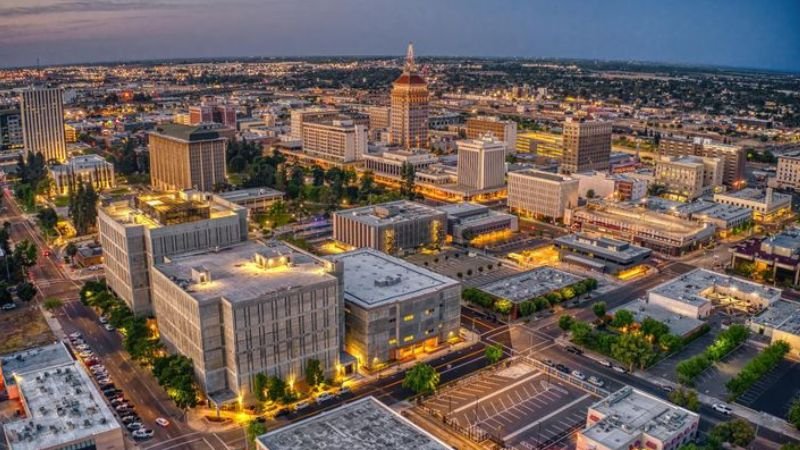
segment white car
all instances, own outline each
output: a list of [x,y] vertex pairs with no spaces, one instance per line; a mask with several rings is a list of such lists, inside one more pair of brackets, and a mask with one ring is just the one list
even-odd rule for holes
[[334,396],[327,392],[322,392],[315,397],[316,404],[320,404],[326,401],[334,399]]
[[296,411],[300,411],[305,409],[309,407],[310,405],[308,401],[300,401],[294,405],[294,410]]
[[166,427],[169,426],[170,422],[166,419],[162,417],[159,417],[155,419],[156,424],[157,424],[162,427]]
[[101,324],[104,324],[108,323],[108,318],[105,316],[103,315],[98,318],[100,319],[98,319]]
[[90,346],[89,346],[86,344],[79,344],[75,346],[75,348],[82,351],[86,351],[91,350]]
[[136,439],[147,439],[153,436],[154,432],[151,430],[143,428],[136,429],[138,430],[133,431],[132,436]]
[[588,382],[594,385],[599,387],[603,387],[605,383],[604,382],[603,380],[598,378],[594,376],[590,376],[588,379]]
[[712,405],[712,409],[722,414],[727,415],[731,415],[732,413],[732,409],[727,405],[720,403],[716,403]]
[[73,339],[80,339],[82,336],[83,335],[79,332],[74,332],[70,334],[69,333],[69,337]]
[[11,303],[7,303],[2,306],[1,308],[4,310],[11,310],[16,308],[16,304],[12,302]]
[[619,373],[625,374],[628,372],[627,369],[623,368],[624,367],[614,365],[612,368],[615,371]]
[[105,324],[104,326],[105,330],[111,332],[115,330],[114,326],[113,326],[110,324]]
[[577,370],[573,370],[571,373],[572,376],[579,379],[580,380],[585,380],[586,378],[586,376],[581,372]]
[[90,368],[91,371],[94,372],[105,371],[107,370],[105,366],[103,365],[95,365]]

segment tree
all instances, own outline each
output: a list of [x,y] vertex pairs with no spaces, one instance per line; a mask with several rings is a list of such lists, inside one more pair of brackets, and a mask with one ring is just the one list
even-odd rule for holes
[[588,191],[587,189],[586,198],[589,199],[593,199],[595,196],[595,192],[593,189],[589,189]]
[[5,282],[1,283],[0,284],[0,306],[6,304],[13,303],[13,298],[11,294],[8,289],[8,287]]
[[275,376],[270,376],[267,381],[267,396],[270,400],[274,401],[278,401],[284,399],[286,395],[287,391],[287,386],[285,382],[280,378]]
[[361,203],[368,199],[370,195],[374,192],[375,188],[374,177],[371,171],[368,170],[363,173],[358,191],[358,199]]
[[629,371],[633,371],[634,366],[638,366],[642,370],[652,361],[656,354],[652,346],[642,335],[638,334],[629,333],[621,335],[615,344],[611,348],[613,357],[628,366]]
[[595,302],[592,306],[592,310],[594,313],[596,317],[601,318],[605,316],[607,311],[607,306],[605,302],[601,301],[599,302]]
[[793,425],[800,430],[800,399],[795,399],[791,404],[787,416],[787,421]]
[[401,179],[400,192],[403,197],[410,200],[414,200],[416,198],[415,187],[415,180],[416,176],[414,167],[411,163],[404,162],[401,168]]
[[60,308],[63,306],[63,302],[60,299],[56,298],[49,298],[44,301],[43,306],[43,307],[49,311],[52,311]]
[[38,257],[38,250],[35,244],[26,239],[19,242],[15,247],[12,255],[14,262],[20,264],[24,267],[30,267],[36,264]]
[[58,216],[56,212],[52,207],[46,207],[41,209],[37,215],[37,217],[42,228],[48,235],[53,232],[58,221]]
[[325,170],[318,165],[314,165],[311,169],[312,181],[313,185],[318,187],[324,185],[325,181]]
[[91,228],[95,226],[97,215],[97,206],[98,196],[91,183],[78,183],[76,190],[70,192],[69,201],[69,215],[73,223],[78,234],[81,235],[87,234]]
[[324,381],[324,373],[322,368],[321,363],[318,359],[310,359],[306,362],[305,373],[305,381],[310,387],[314,387],[320,384]]
[[260,422],[257,420],[253,420],[248,423],[246,430],[247,438],[249,443],[254,443],[256,438],[261,435],[266,433],[267,429],[264,423]]
[[65,248],[65,251],[68,256],[73,257],[77,254],[78,250],[78,247],[73,242],[69,242]]
[[299,198],[302,192],[302,188],[305,182],[305,173],[302,167],[298,166],[292,167],[291,175],[290,179],[286,183],[286,194],[289,199],[295,199]]
[[575,322],[575,320],[572,316],[565,314],[560,317],[558,323],[559,328],[560,328],[565,332],[570,330]]
[[257,373],[253,379],[252,387],[252,391],[257,400],[261,402],[264,402],[268,400],[267,390],[268,380],[268,376],[264,373]]
[[500,314],[510,314],[513,308],[513,304],[510,300],[506,299],[499,299],[494,302],[493,307],[496,312]]
[[614,317],[612,321],[611,325],[616,328],[624,328],[629,326],[634,323],[634,316],[629,310],[622,309],[615,313]]
[[679,406],[684,407],[692,411],[698,411],[700,407],[700,403],[697,392],[693,390],[680,387],[680,388],[671,392],[668,397],[671,402]]
[[573,341],[578,344],[585,346],[589,344],[592,336],[592,327],[588,323],[581,321],[575,321],[572,325],[570,329],[572,336]]
[[17,285],[17,295],[22,301],[28,302],[34,298],[37,292],[35,287],[32,283],[24,282]]
[[485,356],[490,364],[495,364],[501,359],[503,355],[503,351],[502,347],[498,344],[493,344],[486,347],[485,352]]
[[425,363],[420,362],[415,365],[406,371],[402,386],[411,390],[418,394],[426,394],[434,392],[438,386],[441,377],[435,368]]
[[717,425],[710,431],[709,435],[710,439],[720,443],[728,443],[743,447],[747,447],[755,438],[755,431],[750,423],[742,419],[737,418]]

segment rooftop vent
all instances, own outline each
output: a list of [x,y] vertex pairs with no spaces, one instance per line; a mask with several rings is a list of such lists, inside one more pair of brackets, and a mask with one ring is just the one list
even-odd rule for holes
[[388,287],[393,286],[398,284],[403,280],[400,274],[394,276],[388,275],[382,279],[378,279],[374,280],[374,285],[378,287]]
[[191,268],[191,277],[193,282],[196,283],[203,284],[207,283],[211,281],[211,274],[209,269],[204,266],[196,266]]

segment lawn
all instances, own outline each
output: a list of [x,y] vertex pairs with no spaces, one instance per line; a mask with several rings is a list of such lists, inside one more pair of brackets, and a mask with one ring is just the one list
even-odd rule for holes
[[43,345],[51,343],[57,339],[53,334],[39,309],[34,307],[21,307],[17,310],[0,312],[0,347],[0,354],[5,354]]

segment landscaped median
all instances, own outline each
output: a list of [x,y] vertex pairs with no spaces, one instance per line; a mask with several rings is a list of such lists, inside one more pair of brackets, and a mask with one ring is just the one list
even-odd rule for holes
[[695,378],[747,340],[749,333],[749,329],[742,325],[735,324],[720,333],[715,340],[703,353],[683,361],[677,365],[676,370],[679,382],[684,385],[691,386]]
[[591,277],[550,292],[520,301],[516,302],[490,294],[478,288],[467,288],[462,291],[462,298],[469,303],[479,306],[487,310],[512,318],[527,317],[535,313],[552,307],[562,302],[570,300],[588,293],[597,288],[599,282]]
[[767,347],[755,357],[749,361],[737,375],[726,383],[726,387],[729,391],[730,401],[734,400],[743,394],[762,377],[775,368],[791,349],[791,347],[786,341],[776,341]]

